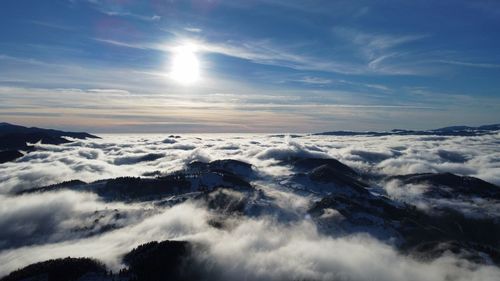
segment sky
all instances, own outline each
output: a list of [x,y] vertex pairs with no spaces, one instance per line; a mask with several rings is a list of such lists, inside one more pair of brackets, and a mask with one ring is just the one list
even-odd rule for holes
[[480,125],[500,122],[500,2],[493,0],[391,1],[338,1],[248,0],[234,1],[212,0],[158,0],[144,1],[122,0],[1,0],[0,5],[0,121],[16,124],[103,133],[224,132],[316,132],[336,130],[385,130],[397,128],[427,129],[453,125]]

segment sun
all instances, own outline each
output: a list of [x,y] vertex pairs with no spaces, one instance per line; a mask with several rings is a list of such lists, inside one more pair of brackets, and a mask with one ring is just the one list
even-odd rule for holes
[[196,48],[193,46],[187,45],[178,47],[174,50],[173,57],[171,63],[171,68],[170,77],[182,84],[191,84],[199,80],[200,76],[200,66],[198,58],[196,54]]

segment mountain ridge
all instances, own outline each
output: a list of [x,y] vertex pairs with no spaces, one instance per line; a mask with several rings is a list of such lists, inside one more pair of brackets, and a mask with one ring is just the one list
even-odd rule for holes
[[475,127],[469,126],[460,125],[444,127],[436,129],[424,130],[395,129],[388,131],[346,131],[342,130],[338,131],[329,131],[317,133],[313,133],[312,135],[322,135],[345,136],[377,136],[400,135],[427,135],[450,136],[476,136],[480,135],[493,134],[500,130],[500,123],[496,123],[498,124],[483,125]]
[[30,143],[35,143],[40,142],[44,144],[52,144],[57,145],[72,142],[64,137],[76,138],[77,139],[98,138],[100,137],[84,132],[69,132],[51,129],[47,129],[35,127],[27,127],[4,122],[0,122],[0,164],[3,163],[12,161],[25,155],[19,151],[24,151],[29,152],[35,149]]

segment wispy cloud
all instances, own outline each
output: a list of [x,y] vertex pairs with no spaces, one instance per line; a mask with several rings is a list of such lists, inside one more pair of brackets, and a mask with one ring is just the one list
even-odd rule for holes
[[354,82],[342,79],[337,81],[340,83],[356,86],[358,86],[384,91],[391,91],[391,88],[388,87],[384,85],[380,84],[366,83]]
[[246,60],[256,64],[269,65],[299,70],[317,71],[348,74],[361,74],[365,72],[363,68],[353,64],[337,62],[320,58],[312,57],[295,52],[274,44],[268,40],[249,42],[232,41],[228,43],[226,42],[210,42],[197,39],[183,39],[165,44],[159,43],[132,43],[100,38],[94,38],[98,41],[118,46],[141,49],[149,49],[163,51],[172,51],[179,44],[191,44],[196,45],[199,52],[213,53]]
[[323,85],[330,84],[333,82],[331,81],[333,80],[324,78],[318,77],[306,76],[299,79],[293,80],[295,81],[307,84],[319,85]]
[[[334,35],[340,39],[343,39],[345,43],[353,49],[353,55],[360,60],[365,62],[368,69],[374,73],[404,75],[425,75],[419,68],[415,68],[414,64],[418,64],[418,59],[412,53],[408,47],[412,43],[426,39],[431,36],[424,34],[401,34],[369,33],[351,28],[343,27],[337,27],[333,29]],[[389,61],[398,57],[398,62]],[[407,64],[401,64],[402,61]]]
[[30,64],[45,65],[47,65],[47,63],[41,61],[36,59],[31,58],[19,57],[12,56],[4,54],[0,54],[0,60],[2,60],[18,62]]
[[161,18],[161,16],[155,14],[155,15],[148,16],[144,15],[136,14],[128,12],[108,11],[100,11],[103,13],[109,16],[132,17],[130,18],[132,18],[144,21],[159,21]]
[[94,40],[99,41],[97,42],[105,43],[121,47],[125,47],[130,48],[147,50],[145,49],[151,49],[152,47],[150,46],[138,43],[129,43],[115,40],[98,38],[94,38]]
[[73,27],[66,25],[58,24],[50,22],[34,20],[30,20],[26,22],[36,25],[53,29],[64,30],[68,31],[74,29]]
[[[398,47],[418,41],[428,37],[428,35],[402,35],[372,34],[359,32],[353,29],[345,28],[335,28],[334,35],[340,40],[338,46],[348,46],[352,49],[348,55],[355,59],[347,59],[335,54],[317,54],[307,51],[311,46],[299,47],[285,46],[269,39],[255,39],[247,38],[243,40],[212,40],[184,37],[176,31],[169,32],[177,37],[167,43],[155,42],[126,42],[104,38],[97,38],[98,41],[123,47],[142,49],[151,49],[170,52],[176,44],[195,44],[200,52],[219,54],[244,60],[257,64],[274,66],[301,71],[312,71],[353,75],[426,75],[420,60],[405,49],[398,49]],[[190,32],[198,32],[198,29],[184,28]],[[400,62],[388,62],[396,58],[400,59]]]
[[202,32],[202,29],[200,28],[188,27],[186,27],[183,29],[189,32],[198,33]]
[[473,62],[469,62],[450,60],[439,60],[436,62],[447,64],[462,66],[470,67],[485,68],[500,68],[500,64],[484,63]]
[[[126,9],[126,5],[121,5],[115,1],[90,0],[83,0],[83,2],[88,2],[93,8],[101,13],[109,16],[126,17],[148,22],[161,20],[161,16],[156,14],[148,15],[132,12]],[[70,0],[70,2],[75,3],[78,1],[76,0]]]

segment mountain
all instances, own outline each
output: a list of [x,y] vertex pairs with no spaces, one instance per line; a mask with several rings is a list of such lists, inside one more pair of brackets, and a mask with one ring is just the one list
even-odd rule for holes
[[399,180],[405,185],[414,184],[424,184],[428,186],[424,193],[426,197],[443,198],[470,197],[479,197],[489,199],[500,200],[500,188],[490,183],[477,178],[466,176],[460,176],[449,173],[421,173],[419,174],[413,174],[394,176],[388,178],[388,180]]
[[153,281],[163,281],[168,275],[168,280],[200,280],[194,277],[195,268],[193,259],[190,259],[190,253],[191,243],[184,241],[170,241],[166,240],[161,242],[153,241],[139,246],[128,253],[124,256],[123,261],[129,268],[121,274],[123,275],[134,276],[136,280]]
[[23,135],[38,134],[46,136],[55,137],[53,138],[60,137],[68,137],[80,139],[91,138],[98,138],[100,137],[83,132],[70,132],[51,129],[47,129],[34,127],[26,127],[12,124],[4,122],[0,122],[0,137],[3,137],[7,135],[16,134]]
[[39,280],[55,281],[98,280],[104,281],[121,280],[154,281],[170,280],[175,281],[201,280],[196,271],[196,261],[190,257],[191,247],[191,243],[184,241],[171,241],[167,240],[161,242],[153,241],[139,246],[124,255],[123,262],[127,267],[123,268],[118,272],[114,273],[108,270],[105,265],[96,260],[88,258],[75,258],[69,257],[61,259],[54,259],[33,264],[15,271],[0,279],[2,281],[16,281]]
[[364,132],[348,131],[332,131],[312,134],[315,135],[348,136],[376,136],[399,135],[427,135],[450,136],[475,136],[489,134],[494,134],[500,131],[500,124],[493,124],[491,125],[485,125],[476,127],[462,126],[455,126],[445,127],[437,129],[427,130],[416,130],[396,129],[389,131],[382,132],[368,131]]
[[229,159],[224,160],[218,160],[208,163],[196,161],[189,163],[185,169],[167,175],[159,176],[154,178],[140,177],[122,177],[97,181],[92,183],[87,183],[78,180],[74,180],[48,186],[34,188],[25,190],[18,193],[18,195],[23,194],[46,192],[68,189],[78,191],[83,191],[95,193],[107,201],[147,201],[156,200],[171,196],[182,196],[188,194],[195,194],[201,192],[209,192],[219,188],[226,188],[243,192],[253,192],[254,188],[244,179],[253,172],[250,164],[235,160]]
[[35,143],[40,142],[44,144],[52,144],[57,145],[70,142],[72,142],[64,137],[69,137],[78,139],[95,138],[99,138],[99,137],[83,132],[68,132],[50,129],[46,129],[34,127],[26,127],[2,122],[0,125],[0,163],[12,161],[24,155],[18,151],[20,150],[29,152],[35,148],[27,143]]
[[61,281],[80,280],[81,277],[93,275],[93,277],[106,277],[107,271],[106,267],[99,262],[88,258],[69,258],[50,260],[33,264],[13,272],[0,280],[3,281],[39,280],[56,281]]
[[0,151],[0,164],[3,163],[12,161],[23,156],[24,156],[24,154],[16,150],[3,150],[5,151]]

